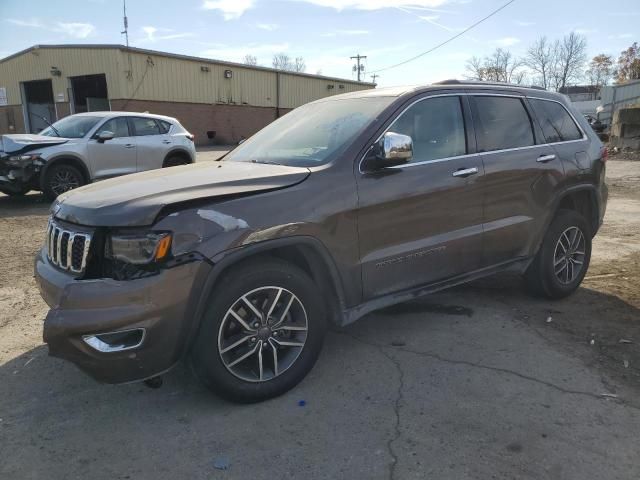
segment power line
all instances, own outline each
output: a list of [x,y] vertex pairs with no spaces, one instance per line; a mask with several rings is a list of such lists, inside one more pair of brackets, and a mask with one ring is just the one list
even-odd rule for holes
[[369,73],[375,73],[388,70],[406,64],[432,52],[458,38],[469,31],[490,18],[517,0],[510,0],[483,18],[473,24],[462,31],[428,50],[406,60],[399,63],[375,70],[374,70]]

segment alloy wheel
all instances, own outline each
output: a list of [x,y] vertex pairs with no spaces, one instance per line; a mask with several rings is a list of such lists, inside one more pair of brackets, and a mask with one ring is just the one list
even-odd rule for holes
[[560,236],[554,251],[554,272],[556,277],[560,283],[566,285],[572,283],[581,273],[584,267],[586,242],[583,232],[577,227],[573,226],[566,229]]
[[50,182],[50,187],[53,192],[58,195],[81,186],[81,182],[74,172],[68,169],[62,168],[56,171],[53,177]]
[[218,351],[225,368],[236,377],[249,382],[262,382],[271,380],[282,374],[294,364],[305,346],[308,330],[308,319],[304,306],[296,295],[284,288],[273,286],[266,286],[247,292],[235,301],[227,311],[220,325],[218,333]]

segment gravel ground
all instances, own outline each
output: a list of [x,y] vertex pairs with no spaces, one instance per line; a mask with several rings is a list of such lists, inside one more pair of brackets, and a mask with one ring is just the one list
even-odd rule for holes
[[[640,162],[611,158],[607,166],[611,197],[605,223],[594,243],[592,264],[582,288],[570,298],[556,303],[530,298],[522,292],[520,279],[505,274],[375,313],[346,329],[331,331],[318,364],[303,384],[282,397],[252,407],[228,404],[206,392],[182,366],[169,373],[161,390],[150,390],[141,385],[105,386],[92,381],[70,364],[49,357],[41,340],[42,322],[47,309],[37,293],[32,274],[32,260],[43,239],[48,206],[37,193],[18,199],[0,197],[0,478],[176,479],[247,478],[425,478],[640,479],[637,433],[640,428]],[[217,148],[200,155],[199,161],[209,161],[223,153]]]

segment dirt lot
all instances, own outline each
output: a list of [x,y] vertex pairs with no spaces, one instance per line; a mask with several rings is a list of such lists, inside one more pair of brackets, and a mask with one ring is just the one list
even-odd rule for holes
[[[97,384],[69,364],[49,357],[41,341],[42,321],[47,309],[38,295],[32,276],[32,258],[43,241],[48,205],[35,193],[20,199],[0,198],[0,478],[236,478],[440,478],[577,478],[640,478],[637,438],[640,421],[640,162],[613,158],[608,163],[609,205],[604,226],[595,241],[591,267],[582,288],[570,298],[556,303],[531,298],[523,293],[519,278],[499,276],[373,314],[344,330],[331,332],[316,369],[298,388],[283,397],[254,406],[234,406],[209,395],[181,366],[166,376],[164,388],[153,391],[140,385],[106,386]],[[216,460],[230,463],[227,471],[215,469]]]

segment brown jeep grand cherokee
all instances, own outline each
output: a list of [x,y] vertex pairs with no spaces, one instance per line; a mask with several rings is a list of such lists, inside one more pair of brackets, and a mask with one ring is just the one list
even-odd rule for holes
[[562,96],[531,88],[450,81],[418,88],[381,89],[336,96],[302,106],[262,130],[219,161],[139,174],[93,184],[62,195],[53,205],[45,243],[34,264],[41,294],[51,308],[43,327],[51,355],[69,359],[98,380],[114,383],[154,378],[186,356],[200,378],[217,393],[237,401],[257,401],[279,395],[296,385],[311,369],[320,352],[327,323],[349,324],[372,310],[508,269],[523,273],[532,292],[551,298],[566,297],[580,285],[589,265],[591,241],[602,221],[607,197],[604,148],[591,129]]

